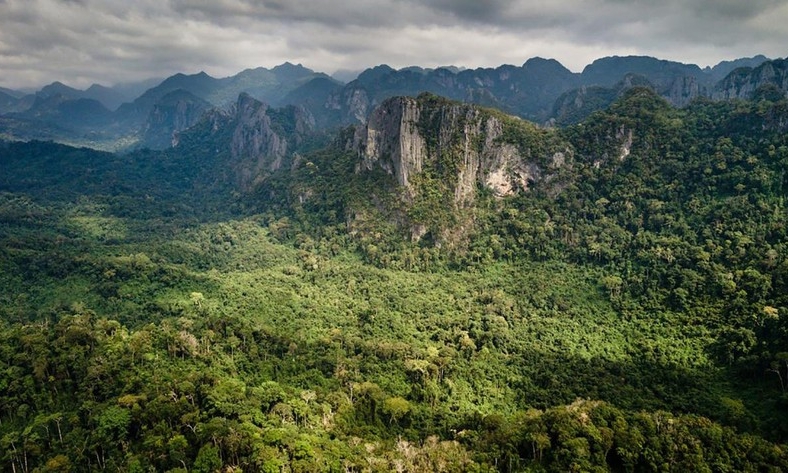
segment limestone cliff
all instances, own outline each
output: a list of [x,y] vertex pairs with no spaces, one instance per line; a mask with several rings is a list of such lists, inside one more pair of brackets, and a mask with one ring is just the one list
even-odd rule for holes
[[205,112],[212,107],[211,104],[182,89],[178,89],[166,95],[153,106],[143,127],[142,138],[144,145],[153,149],[162,149],[170,147],[176,142],[175,137],[178,133],[196,124]]
[[255,187],[257,183],[268,175],[286,166],[293,157],[295,149],[314,128],[314,121],[309,113],[300,108],[291,106],[278,109],[274,109],[244,93],[240,95],[235,105],[225,111],[215,109],[206,114],[203,120],[199,125],[183,134],[192,135],[189,141],[202,140],[211,137],[211,143],[221,143],[221,149],[230,152],[226,164],[230,179],[243,191],[249,191]]
[[665,82],[661,86],[650,82],[646,76],[631,73],[625,75],[623,79],[611,87],[592,86],[575,89],[563,94],[556,100],[552,113],[553,118],[551,123],[561,126],[579,123],[588,118],[592,113],[605,109],[631,89],[641,87],[646,87],[654,91],[675,107],[684,107],[696,98],[708,95],[709,91],[707,85],[693,76],[683,76],[677,77],[670,82]]
[[671,85],[662,95],[668,102],[677,107],[682,107],[687,106],[693,100],[707,94],[705,87],[700,82],[695,76],[684,76],[676,79]]
[[365,123],[370,110],[371,102],[368,93],[364,86],[356,80],[343,88],[336,90],[330,94],[324,105],[325,109],[335,112],[337,121],[342,124],[359,123]]
[[754,68],[745,67],[734,70],[724,79],[718,83],[712,94],[712,98],[716,100],[739,99],[752,99],[758,90],[767,86],[771,86],[782,92],[783,96],[788,95],[788,60],[784,59],[765,62]]
[[292,157],[294,149],[314,126],[313,118],[301,108],[289,107],[281,109],[273,109],[245,94],[241,94],[233,111],[233,128],[230,146],[232,162],[237,163],[236,170],[238,181],[243,189],[247,190],[259,179],[268,173],[276,171],[283,167],[285,161]]
[[357,128],[354,145],[359,154],[359,171],[369,171],[377,167],[394,176],[408,198],[413,199],[418,194],[417,177],[426,174],[441,181],[452,195],[452,202],[456,208],[466,207],[473,203],[478,188],[484,188],[501,197],[527,190],[535,183],[548,178],[566,161],[568,150],[553,141],[552,133],[522,120],[475,106],[446,100],[430,95],[423,95],[418,98],[396,97],[385,101],[371,113],[366,126]]
[[377,164],[387,172],[394,175],[401,186],[410,189],[410,178],[412,174],[421,172],[425,156],[427,152],[425,140],[418,131],[418,124],[421,113],[421,108],[415,99],[407,97],[398,97],[386,101],[370,115],[367,126],[358,128],[356,139],[361,155],[363,169],[371,170]]

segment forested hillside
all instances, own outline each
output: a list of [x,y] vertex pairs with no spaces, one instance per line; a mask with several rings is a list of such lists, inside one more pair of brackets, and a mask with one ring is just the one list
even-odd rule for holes
[[[215,122],[201,121],[174,149],[117,155],[40,142],[0,144],[0,464],[4,471],[502,471],[788,471],[788,306],[785,189],[788,160],[788,100],[768,95],[753,101],[696,102],[677,110],[649,89],[632,88],[608,108],[573,126],[548,130],[494,111],[458,105],[433,96],[420,97],[413,132],[424,138],[424,161],[403,188],[391,166],[366,166],[354,127],[300,142],[282,167],[268,167],[240,190],[233,171],[240,163],[225,145],[233,137]],[[458,200],[458,188],[469,167],[456,153],[475,146],[480,157],[493,148],[527,160],[530,176],[516,192],[497,194],[481,178]],[[276,132],[287,133],[297,121],[284,113],[266,110]],[[489,130],[497,122],[501,132],[487,143],[468,129]],[[460,110],[454,123],[444,110]]]

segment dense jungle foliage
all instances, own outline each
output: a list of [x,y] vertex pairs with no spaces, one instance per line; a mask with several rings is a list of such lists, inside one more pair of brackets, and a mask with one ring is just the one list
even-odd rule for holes
[[[497,198],[480,188],[473,209],[423,204],[419,218],[446,229],[416,241],[407,238],[403,215],[386,211],[400,204],[392,177],[381,172],[357,173],[357,157],[344,149],[348,130],[336,136],[336,145],[305,153],[296,165],[266,177],[252,196],[234,191],[215,145],[202,141],[163,152],[140,151],[122,156],[42,142],[0,144],[0,464],[3,471],[269,471],[711,471],[788,471],[788,255],[785,199],[788,162],[788,102],[766,98],[749,102],[700,102],[675,110],[647,89],[633,89],[608,109],[573,127],[550,130],[521,129],[523,146],[538,146],[544,140],[567,143],[567,162],[558,174],[516,197]],[[466,229],[453,233],[459,215]]]

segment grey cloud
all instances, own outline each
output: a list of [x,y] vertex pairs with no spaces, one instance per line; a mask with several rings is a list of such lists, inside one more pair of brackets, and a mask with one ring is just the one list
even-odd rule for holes
[[340,2],[320,0],[11,0],[0,1],[0,86],[40,85],[57,79],[81,87],[93,82],[107,83],[204,70],[215,75],[230,75],[246,67],[272,66],[288,59],[325,72],[343,68],[357,69],[381,63],[433,66],[451,63],[470,67],[491,66],[505,62],[520,64],[532,56],[554,57],[576,71],[597,57],[608,55],[645,54],[704,65],[740,56],[762,53],[773,57],[782,56],[788,33],[782,26],[788,21],[786,0],[666,0],[658,3],[651,0],[351,0]]
[[482,21],[498,21],[502,19],[508,7],[516,2],[509,0],[432,0],[424,3],[439,11],[467,21],[475,22]]
[[222,24],[232,23],[267,22],[278,21],[311,23],[339,27],[350,26],[359,26],[376,27],[405,24],[423,18],[423,7],[398,0],[356,0],[340,2],[301,0],[280,1],[270,0],[259,1],[249,0],[231,0],[209,1],[173,0],[171,4],[174,12],[195,19]]
[[[737,0],[697,0],[686,4],[697,16],[702,17],[718,18],[723,20],[732,21],[742,21],[752,18],[777,6],[785,4],[784,0],[749,0],[745,1]],[[673,0],[672,5],[677,8],[681,7],[683,3],[676,0]]]

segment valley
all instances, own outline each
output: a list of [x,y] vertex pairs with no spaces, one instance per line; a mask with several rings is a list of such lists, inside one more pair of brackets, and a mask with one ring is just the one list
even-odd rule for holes
[[[104,145],[92,148],[39,126],[22,112],[4,113],[0,163],[0,463],[5,471],[38,471],[780,471],[788,469],[787,369],[788,254],[785,210],[788,110],[782,60],[726,64],[716,70],[643,59],[622,66],[623,58],[607,58],[576,75],[548,60],[530,60],[521,68],[467,71],[372,68],[347,85],[299,66],[253,70],[220,81],[205,75],[173,77],[106,115],[135,117],[107,124]],[[496,75],[513,95],[481,84]],[[76,115],[62,108],[48,126]],[[520,89],[501,77],[525,76]],[[168,82],[200,84],[184,88],[162,87]],[[109,145],[122,135],[135,145]]]

